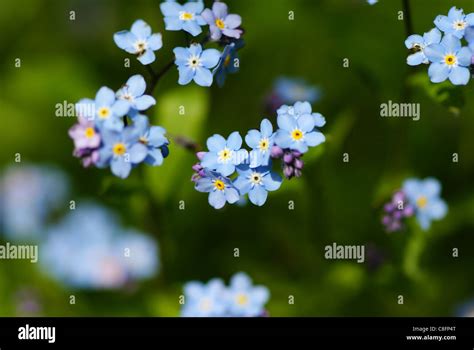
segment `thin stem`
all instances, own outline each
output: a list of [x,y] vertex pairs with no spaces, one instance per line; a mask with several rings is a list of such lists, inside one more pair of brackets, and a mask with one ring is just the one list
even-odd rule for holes
[[408,0],[403,0],[404,18],[405,27],[406,35],[407,37],[413,34],[413,27],[411,13],[410,5],[410,1]]
[[151,65],[146,65],[146,67],[151,77],[150,83],[148,85],[146,93],[150,95],[152,95],[155,88],[160,79],[173,67],[174,63],[174,59],[173,59],[165,66],[159,72],[155,72]]

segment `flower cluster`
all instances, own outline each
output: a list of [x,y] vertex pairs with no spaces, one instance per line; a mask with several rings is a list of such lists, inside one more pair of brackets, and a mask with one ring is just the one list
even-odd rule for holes
[[441,220],[447,213],[447,205],[440,197],[441,189],[441,185],[439,181],[433,178],[427,178],[423,180],[415,179],[407,179],[403,184],[402,189],[396,192],[389,203],[385,204],[384,209],[385,214],[382,219],[382,223],[388,232],[395,232],[404,229],[404,220],[415,215],[423,231],[429,229],[433,220]]
[[267,118],[261,121],[260,130],[253,129],[249,131],[245,137],[245,141],[251,151],[242,148],[243,139],[238,132],[231,133],[227,139],[217,133],[207,140],[208,152],[198,152],[199,163],[193,166],[195,173],[192,178],[195,183],[195,189],[200,192],[209,193],[209,204],[218,210],[228,203],[237,203],[245,194],[254,205],[261,206],[265,203],[269,192],[279,189],[282,182],[282,177],[272,170],[272,160],[278,159],[282,160],[283,175],[290,180],[293,176],[300,176],[303,165],[302,156],[311,147],[317,146],[325,141],[325,136],[317,129],[325,124],[325,119],[321,114],[312,112],[312,108],[309,102],[298,102],[292,106],[285,105],[278,109],[277,123],[279,128],[274,132],[272,124]]
[[230,284],[227,288],[221,279],[212,279],[206,284],[194,281],[187,283],[184,287],[185,302],[181,312],[181,317],[265,317],[267,313],[264,307],[269,298],[269,292],[267,288],[263,286],[254,286],[251,279],[244,273],[241,272],[234,275],[230,280]]
[[158,248],[156,242],[147,236],[133,230],[122,228],[118,223],[117,217],[104,207],[89,203],[83,203],[75,210],[62,219],[60,223],[49,228],[46,239],[41,246],[42,266],[48,273],[66,285],[74,288],[87,289],[110,289],[119,288],[131,282],[153,276],[158,269]]
[[[448,79],[455,85],[466,85],[469,81],[471,77],[470,68],[473,62],[474,36],[474,13],[465,15],[463,10],[452,7],[447,16],[441,15],[437,16],[434,22],[436,27],[423,35],[412,35],[407,38],[405,42],[406,47],[412,52],[407,59],[408,65],[414,66],[422,64],[430,64],[428,71],[430,79],[433,83],[440,83]],[[469,46],[463,46],[461,39],[466,39]]]
[[162,165],[164,157],[168,155],[168,141],[165,135],[166,131],[158,126],[150,126],[147,117],[140,113],[155,104],[155,99],[151,96],[145,94],[146,86],[145,79],[140,75],[133,75],[116,93],[107,87],[100,88],[96,95],[95,100],[83,99],[76,104],[76,110],[79,122],[69,130],[69,135],[73,139],[75,147],[73,155],[82,159],[83,165],[87,167],[93,165],[102,168],[110,167],[113,174],[121,178],[128,177],[133,167],[142,162],[155,166]]
[[[209,31],[200,42],[191,43],[189,47],[176,47],[173,51],[175,55],[175,64],[178,68],[179,76],[178,84],[187,85],[192,81],[201,86],[211,86],[215,77],[219,87],[224,84],[227,74],[236,72],[239,68],[239,63],[237,52],[244,44],[242,40],[243,31],[241,27],[242,19],[238,14],[229,14],[227,4],[215,0],[211,9],[204,9],[203,1],[189,1],[183,5],[173,1],[162,2],[160,7],[164,17],[165,29],[171,31],[184,31],[197,38],[203,31],[202,26],[209,26]],[[222,52],[214,48],[204,49],[203,45],[208,42],[216,43],[223,48]]]

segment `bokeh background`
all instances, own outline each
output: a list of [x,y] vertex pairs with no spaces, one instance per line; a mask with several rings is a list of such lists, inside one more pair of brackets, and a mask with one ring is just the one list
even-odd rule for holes
[[[72,155],[73,145],[67,134],[75,119],[55,116],[55,104],[93,96],[103,84],[117,90],[132,74],[146,74],[144,67],[132,57],[130,68],[124,68],[124,58],[131,57],[116,47],[112,39],[113,32],[129,28],[135,19],[142,18],[157,32],[163,32],[164,47],[157,53],[156,70],[172,59],[172,49],[185,43],[183,32],[165,32],[158,0],[87,0],[3,0],[0,15],[0,109],[1,119],[0,164],[2,176],[16,168],[39,165],[68,179],[49,186],[35,185],[61,200],[47,220],[46,227],[55,226],[68,213],[71,199],[78,207],[91,201],[115,213],[119,225],[141,231],[160,247],[154,276],[112,289],[78,288],[51,276],[41,263],[16,260],[0,260],[0,315],[93,316],[179,316],[178,298],[186,281],[228,277],[243,270],[258,284],[266,285],[272,294],[267,308],[271,316],[445,316],[455,314],[456,308],[474,296],[474,280],[470,273],[474,265],[474,149],[473,84],[455,90],[446,85],[436,90],[428,81],[427,68],[406,66],[405,23],[397,18],[403,1],[383,0],[373,7],[362,0],[227,0],[231,12],[242,15],[246,45],[240,52],[240,73],[229,76],[224,88],[180,87],[177,83],[178,72],[173,68],[156,86],[157,105],[149,114],[153,122],[165,126],[170,133],[182,135],[202,145],[208,136],[239,131],[243,134],[259,125],[261,118],[277,119],[266,112],[264,102],[279,76],[298,77],[319,88],[322,96],[312,107],[326,116],[326,144],[309,154],[302,178],[284,182],[280,190],[271,194],[265,206],[227,206],[219,212],[207,205],[207,195],[196,192],[190,179],[195,156],[174,143],[170,148],[171,154],[162,167],[135,169],[126,181],[113,177],[108,170],[84,169]],[[443,185],[442,195],[449,205],[449,215],[424,233],[412,222],[404,232],[387,235],[380,222],[382,205],[407,177],[435,176]],[[411,0],[413,28],[417,34],[433,28],[433,19],[455,5],[473,13],[473,1]],[[27,175],[15,181],[3,182],[3,207],[7,207],[5,191],[16,186],[24,193],[14,214],[31,218],[35,210],[24,210],[22,205],[44,207]],[[370,253],[364,262],[324,260],[324,247],[335,242],[339,244],[364,244]],[[380,104],[388,101],[421,103],[421,119],[416,122],[406,118],[380,118]],[[3,224],[1,242],[32,241],[13,235]],[[44,228],[39,225],[29,232],[42,249]],[[93,250],[95,241],[92,237],[81,244]],[[178,115],[178,105],[186,105],[187,115]],[[87,259],[70,262],[66,254],[64,263],[87,264]],[[294,11],[295,21],[288,21],[288,11]],[[459,153],[459,163],[452,163],[453,153]],[[288,201],[295,201],[295,210],[288,210]],[[453,248],[459,248],[459,257],[452,258]],[[404,295],[404,305],[398,304],[398,295]],[[343,154],[348,152],[350,161],[343,163]],[[295,304],[288,304],[289,295],[295,296]],[[21,67],[15,67],[15,58],[21,58]],[[343,58],[349,58],[349,67],[343,67]],[[21,154],[21,163],[15,163],[15,154]],[[234,248],[240,248],[240,257],[234,257]],[[70,295],[75,295],[76,304],[70,305]],[[70,11],[75,11],[75,21],[70,20]],[[56,194],[65,185],[65,195]]]

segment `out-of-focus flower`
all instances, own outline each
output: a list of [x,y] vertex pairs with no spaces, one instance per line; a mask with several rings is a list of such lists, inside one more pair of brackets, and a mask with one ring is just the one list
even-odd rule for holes
[[414,215],[415,213],[415,208],[409,201],[403,191],[397,191],[393,196],[390,202],[384,205],[384,210],[385,214],[382,219],[382,224],[384,225],[387,232],[394,232],[402,230],[404,227],[404,220]]
[[181,314],[182,317],[221,317],[226,316],[227,306],[226,289],[222,280],[218,279],[212,279],[206,284],[196,281],[188,282],[184,287],[185,304],[182,309]]
[[274,87],[274,92],[279,100],[279,105],[286,104],[291,105],[299,101],[307,101],[312,104],[316,102],[320,98],[321,94],[320,89],[314,86],[308,84],[304,79],[296,78],[281,77],[276,80]]
[[5,170],[0,179],[0,224],[1,230],[9,239],[17,241],[34,240],[39,239],[45,228],[48,217],[53,211],[62,207],[67,208],[66,196],[69,190],[69,181],[67,177],[63,172],[56,168],[48,166],[40,166],[23,164],[10,167]]
[[253,286],[251,278],[246,274],[241,272],[236,274],[231,278],[230,285],[228,289],[229,307],[229,312],[232,316],[251,317],[261,316],[266,312],[264,307],[268,300],[270,294],[267,288],[263,286]]

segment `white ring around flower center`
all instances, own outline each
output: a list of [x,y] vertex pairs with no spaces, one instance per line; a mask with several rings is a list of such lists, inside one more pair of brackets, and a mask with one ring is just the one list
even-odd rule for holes
[[232,159],[233,155],[234,152],[231,150],[227,148],[223,148],[218,154],[218,161],[221,163],[227,163]]
[[457,20],[453,22],[453,28],[456,30],[462,30],[466,28],[467,24],[467,22],[463,20]]
[[257,172],[253,172],[250,176],[250,182],[254,185],[260,185],[262,182],[262,174]]
[[200,66],[201,66],[201,62],[200,57],[196,56],[191,56],[188,60],[188,65],[192,68],[194,69]]
[[147,42],[143,40],[139,40],[134,43],[134,47],[136,51],[137,54],[142,54],[147,48]]

